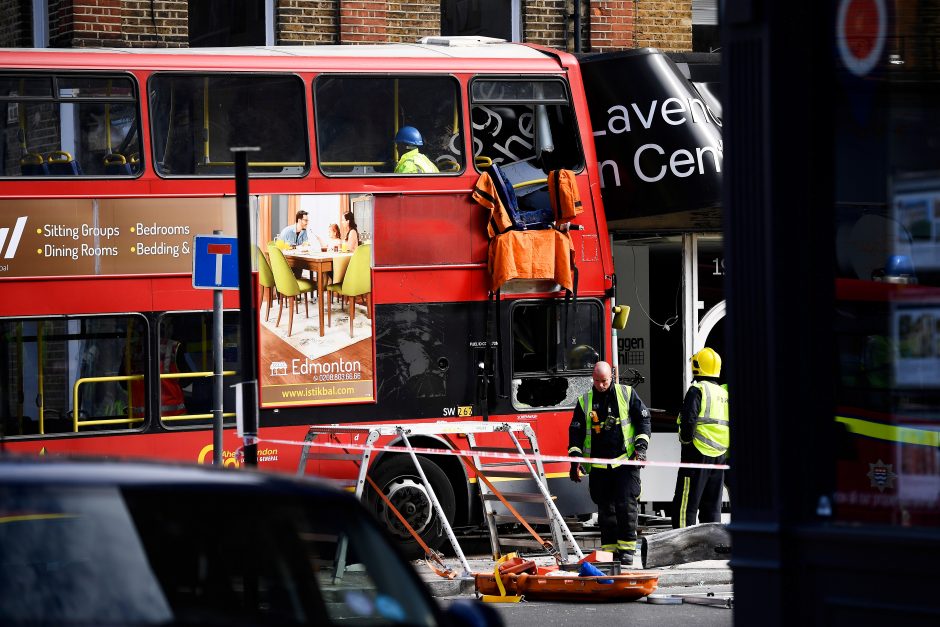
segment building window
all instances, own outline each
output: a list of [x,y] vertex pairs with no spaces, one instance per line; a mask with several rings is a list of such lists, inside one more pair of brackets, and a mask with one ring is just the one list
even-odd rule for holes
[[693,52],[718,52],[721,46],[719,29],[717,0],[693,0],[692,7],[692,28]]
[[32,44],[34,48],[43,48],[48,47],[49,42],[48,0],[31,0],[32,14]]
[[509,41],[522,41],[521,14],[521,0],[441,0],[441,35],[446,36],[483,36],[499,38]]
[[274,44],[268,32],[272,28],[273,0],[191,0],[188,4],[188,18],[189,46],[194,47],[259,46]]

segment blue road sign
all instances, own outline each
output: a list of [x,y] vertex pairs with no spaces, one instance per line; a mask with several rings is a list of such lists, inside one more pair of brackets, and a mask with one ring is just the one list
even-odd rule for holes
[[199,289],[238,289],[239,285],[238,276],[238,254],[237,238],[218,235],[196,235],[194,239],[193,258],[193,287]]

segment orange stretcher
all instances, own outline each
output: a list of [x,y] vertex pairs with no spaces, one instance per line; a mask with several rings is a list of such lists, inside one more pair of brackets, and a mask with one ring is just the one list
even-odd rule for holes
[[639,599],[652,593],[657,589],[659,573],[631,572],[621,574],[585,577],[572,573],[570,577],[553,575],[541,572],[536,574],[526,573],[499,573],[474,573],[476,591],[482,595],[521,596],[531,600],[566,601],[630,601]]

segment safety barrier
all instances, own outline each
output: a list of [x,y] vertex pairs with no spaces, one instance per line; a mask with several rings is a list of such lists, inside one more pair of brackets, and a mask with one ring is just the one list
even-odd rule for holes
[[[417,454],[460,457],[483,482],[492,494],[481,488],[488,523],[496,519],[487,506],[490,495],[498,498],[538,540],[560,559],[566,559],[566,539],[580,559],[583,555],[553,501],[553,497],[548,491],[542,462],[558,462],[691,468],[728,469],[728,464],[706,464],[631,460],[560,455],[543,455],[539,451],[534,432],[529,424],[500,422],[442,422],[438,423],[339,425],[312,425],[303,441],[258,438],[258,444],[270,444],[302,447],[297,473],[304,476],[311,449],[337,449],[343,454],[318,455],[323,460],[343,460],[355,462],[359,468],[354,494],[361,499],[364,492],[369,464],[374,453],[381,452],[407,454],[411,459],[457,557],[464,569],[464,576],[469,576],[469,566],[417,457]],[[490,460],[505,460],[526,465],[529,476],[538,484],[539,494],[505,494],[514,500],[542,501],[545,505],[554,543],[542,541],[482,473],[481,457]],[[426,435],[459,435],[467,438],[470,448],[466,450],[414,447],[409,440],[409,436]],[[474,446],[474,434],[507,432],[516,450]],[[382,436],[399,438],[405,445],[376,445],[376,441]],[[525,453],[515,433],[523,433],[531,443],[532,453]],[[499,550],[495,525],[488,524],[495,558]],[[345,546],[337,561],[337,577],[341,577],[345,564]],[[339,435],[352,435],[352,442],[335,442]],[[317,440],[318,436],[327,436],[329,440]]]
[[[533,461],[539,459],[543,462],[573,462],[597,464],[608,464],[616,466],[631,465],[646,467],[685,468],[695,468],[729,470],[730,466],[726,464],[712,464],[669,462],[648,460],[644,461],[617,459],[613,458],[575,457],[563,455],[547,455],[489,452],[485,456],[489,458],[519,461],[526,459]],[[476,454],[472,451],[420,447],[380,446],[367,444],[316,442],[315,447],[345,450],[380,452],[407,453],[413,451],[418,454],[464,457],[471,457]],[[310,442],[305,441],[258,438],[258,444],[278,444],[288,446],[311,446]],[[325,425],[316,429],[334,428],[338,425]],[[388,426],[393,429],[397,427],[393,425]]]

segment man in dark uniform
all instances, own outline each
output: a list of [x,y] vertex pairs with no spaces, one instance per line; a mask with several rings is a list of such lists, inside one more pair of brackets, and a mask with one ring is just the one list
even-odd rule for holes
[[[601,361],[595,365],[593,373],[593,387],[578,400],[569,429],[569,456],[645,461],[651,431],[650,414],[640,397],[629,385],[612,385],[612,372],[609,363]],[[571,466],[570,477],[573,482],[580,482],[582,473],[589,472],[589,487],[591,498],[598,506],[598,520],[601,531],[601,549],[615,553],[622,565],[632,565],[637,539],[638,502],[641,486],[639,465],[581,464],[574,462]]]

